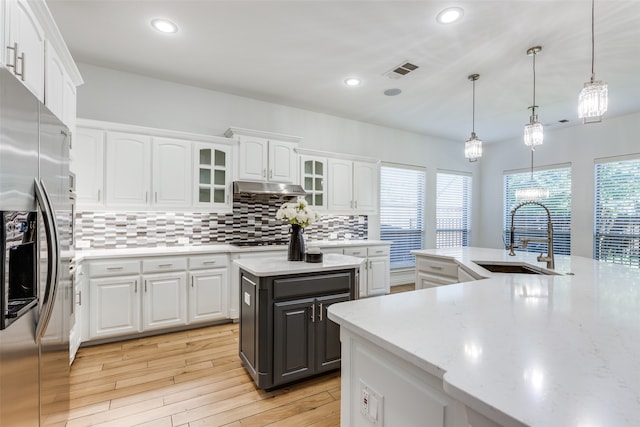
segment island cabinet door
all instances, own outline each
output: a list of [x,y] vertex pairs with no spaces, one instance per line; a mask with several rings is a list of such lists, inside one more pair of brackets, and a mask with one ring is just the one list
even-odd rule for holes
[[274,345],[273,362],[274,386],[306,377],[314,371],[313,342],[316,317],[315,298],[308,298],[274,303],[274,326],[273,339]]
[[322,372],[334,369],[339,368],[341,357],[340,332],[340,326],[327,318],[327,310],[330,305],[339,302],[348,301],[350,298],[350,294],[346,293],[335,296],[320,297],[316,299],[318,317],[316,319],[316,359],[315,364],[316,372]]

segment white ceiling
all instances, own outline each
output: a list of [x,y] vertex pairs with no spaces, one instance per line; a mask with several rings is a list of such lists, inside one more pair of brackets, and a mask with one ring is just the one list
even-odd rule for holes
[[[532,58],[525,53],[530,46],[541,45],[542,51],[536,58],[537,103],[540,121],[553,128],[578,124],[576,109],[578,92],[590,77],[591,57],[591,2],[587,0],[477,0],[445,1],[217,0],[153,0],[131,1],[97,0],[48,0],[49,6],[75,60],[177,82],[458,141],[467,140],[472,128],[472,84],[466,77],[474,72],[481,75],[476,84],[476,134],[487,143],[521,135],[532,101]],[[609,83],[609,110],[605,118],[640,111],[640,0],[597,0],[595,4],[596,77]],[[463,20],[447,26],[435,22],[436,13],[452,5],[464,8]],[[179,25],[179,32],[171,35],[160,34],[150,27],[151,18],[166,17]],[[382,75],[407,59],[420,68],[396,81]],[[351,75],[363,79],[362,87],[348,88],[342,82]],[[397,87],[403,92],[394,98],[383,95],[384,90]],[[568,124],[557,123],[568,118]]]

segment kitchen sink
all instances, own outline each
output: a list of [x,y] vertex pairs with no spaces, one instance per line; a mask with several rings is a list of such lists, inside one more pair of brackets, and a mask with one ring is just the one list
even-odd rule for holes
[[534,267],[522,263],[498,262],[494,262],[472,261],[477,265],[484,268],[490,272],[499,273],[533,274],[550,275],[559,275],[555,272]]

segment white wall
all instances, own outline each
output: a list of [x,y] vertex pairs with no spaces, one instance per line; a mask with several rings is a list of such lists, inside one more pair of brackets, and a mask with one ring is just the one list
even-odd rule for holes
[[[300,146],[304,148],[376,158],[383,161],[427,167],[426,218],[435,218],[435,177],[438,168],[476,173],[481,162],[471,164],[464,159],[463,142],[468,135],[461,135],[461,140],[455,142],[304,110],[151,78],[86,64],[77,64],[86,83],[78,88],[78,118],[92,119],[221,136],[227,128],[233,126],[298,136],[304,138]],[[427,223],[426,247],[435,247],[434,223]],[[378,217],[370,217],[370,238],[378,237]],[[474,174],[474,187],[479,188],[480,180]]]
[[[541,166],[565,163],[570,163],[572,168],[572,202],[571,255],[593,257],[594,159],[640,153],[638,138],[640,134],[640,112],[616,118],[604,118],[603,122],[596,124],[578,125],[562,129],[546,130],[544,144],[536,149],[533,166]],[[481,228],[474,229],[476,239],[474,244],[486,247],[499,248],[503,247],[501,235],[503,227],[503,171],[530,168],[530,152],[520,137],[509,141],[486,145],[480,171],[482,182],[479,195],[479,215],[475,224],[482,224]]]

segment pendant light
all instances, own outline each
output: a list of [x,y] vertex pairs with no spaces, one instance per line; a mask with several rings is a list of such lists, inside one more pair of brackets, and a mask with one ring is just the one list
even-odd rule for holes
[[531,163],[530,188],[523,188],[517,189],[515,194],[516,200],[526,201],[530,200],[535,201],[548,198],[549,196],[549,190],[545,188],[537,187],[534,186],[533,169],[534,151],[532,148],[531,153]]
[[584,124],[601,122],[603,114],[607,111],[608,103],[608,85],[600,80],[595,81],[594,63],[595,59],[594,50],[594,6],[595,0],[592,0],[591,21],[591,48],[592,52],[591,59],[591,76],[590,81],[585,84],[579,95],[578,116],[582,119]]
[[468,78],[473,84],[472,121],[472,129],[471,136],[465,143],[465,151],[464,149],[465,157],[471,162],[476,162],[482,155],[482,140],[478,139],[475,130],[475,82],[480,78],[479,74],[473,74],[468,76]]
[[535,147],[543,143],[543,127],[542,123],[538,122],[538,118],[536,112],[537,105],[535,103],[536,81],[535,76],[535,58],[537,54],[541,52],[542,48],[541,46],[536,46],[528,49],[526,52],[528,56],[533,56],[533,102],[531,108],[532,112],[529,124],[525,125],[524,130],[524,143],[535,151]]

